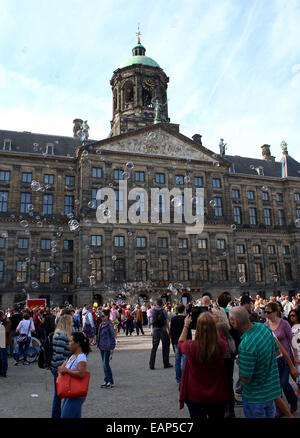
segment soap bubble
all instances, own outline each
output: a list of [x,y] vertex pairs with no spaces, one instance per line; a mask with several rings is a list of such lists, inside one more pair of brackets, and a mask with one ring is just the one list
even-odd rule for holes
[[52,241],[51,242],[51,247],[54,248],[57,246],[57,242],[54,240]]
[[97,147],[99,148],[96,148],[96,153],[97,155],[101,155],[102,151],[101,147]]
[[191,177],[189,176],[185,176],[184,179],[185,184],[186,183],[190,183],[191,181]]
[[1,235],[1,237],[5,239],[8,238],[8,233],[7,232],[3,232]]
[[117,260],[117,256],[113,255],[112,258],[113,261],[116,261]]
[[252,170],[256,169],[255,168],[255,167],[252,163],[250,166],[251,171]]
[[54,232],[55,230],[55,225],[51,224],[49,226],[50,231]]
[[268,186],[263,186],[262,189],[264,191],[268,191],[269,190]]
[[74,201],[75,205],[79,205],[80,204],[80,200],[77,199]]
[[39,285],[37,281],[32,281],[31,284],[31,286],[35,289],[39,287]]
[[108,209],[106,209],[103,214],[104,214],[105,217],[110,218],[112,215],[111,211]]
[[40,221],[38,221],[36,225],[38,226],[36,227],[40,227],[39,228],[43,226],[42,222]]
[[123,172],[122,174],[122,178],[123,180],[127,180],[130,179],[130,175],[129,172]]
[[299,227],[300,229],[300,218],[298,218],[297,220],[296,218],[295,225],[298,229]]
[[68,223],[70,231],[76,231],[79,227],[80,225],[78,221],[73,219],[74,220],[70,220]]
[[27,228],[29,226],[27,221],[26,220],[22,220],[20,223],[20,224],[23,228]]
[[241,276],[239,279],[240,283],[245,283],[246,281],[246,280],[245,276]]
[[55,269],[51,268],[47,268],[49,269],[47,271],[50,277],[54,277],[55,275]]
[[91,201],[88,203],[88,207],[92,209],[96,208],[96,202],[95,201]]
[[231,227],[231,228],[234,232],[237,228],[236,224],[232,224]]
[[34,210],[34,206],[31,204],[29,204],[28,207],[28,211],[31,212]]
[[220,163],[217,161],[216,161],[212,164],[216,167],[220,167]]
[[40,183],[38,181],[34,180],[31,183],[31,189],[34,191],[39,191],[41,187]]
[[73,219],[74,218],[74,214],[72,213],[68,213],[67,216],[68,219]]
[[84,158],[88,157],[88,151],[86,150],[85,149],[82,153],[82,157]]
[[128,162],[126,163],[126,167],[128,170],[132,170],[134,168],[134,164],[132,162]]
[[209,203],[210,206],[214,208],[215,206],[216,208],[216,201],[215,200],[211,200]]
[[175,206],[173,207],[178,207],[182,206],[182,200],[181,196],[176,196],[174,198],[173,196],[171,203]]

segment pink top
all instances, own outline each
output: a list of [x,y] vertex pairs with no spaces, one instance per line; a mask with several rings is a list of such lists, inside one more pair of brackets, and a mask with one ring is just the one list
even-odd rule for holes
[[[292,360],[294,360],[293,352],[292,351],[291,346],[293,335],[292,330],[290,324],[285,320],[280,318],[280,322],[274,333],[276,337],[287,352]],[[269,321],[268,320],[265,324],[270,327]]]

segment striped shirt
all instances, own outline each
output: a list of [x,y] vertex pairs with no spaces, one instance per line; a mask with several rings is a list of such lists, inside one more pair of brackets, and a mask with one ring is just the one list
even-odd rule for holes
[[241,337],[241,341],[238,352],[239,370],[241,376],[251,380],[248,384],[242,382],[242,390],[243,398],[250,403],[264,403],[275,399],[281,395],[281,391],[278,367],[276,353],[279,348],[277,343],[273,336],[272,331],[264,325],[259,323],[253,323],[253,327],[246,332]]

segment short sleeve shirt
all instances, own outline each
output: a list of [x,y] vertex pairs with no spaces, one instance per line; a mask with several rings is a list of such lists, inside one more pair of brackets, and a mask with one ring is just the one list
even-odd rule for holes
[[275,399],[281,395],[281,390],[278,367],[276,354],[279,348],[270,328],[260,323],[253,323],[253,327],[242,335],[238,351],[239,365],[239,371],[241,376],[251,380],[248,384],[242,382],[243,390],[243,398],[250,403],[264,403]]
[[68,361],[66,365],[66,368],[70,369],[73,371],[78,371],[78,364],[81,362],[87,362],[87,358],[85,354],[84,353],[80,353],[75,359],[73,354]]

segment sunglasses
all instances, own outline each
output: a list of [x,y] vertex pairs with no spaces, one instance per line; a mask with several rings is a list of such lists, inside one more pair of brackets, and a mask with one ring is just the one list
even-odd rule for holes
[[296,317],[296,315],[294,314],[290,314],[290,317]]
[[272,311],[267,311],[264,313],[268,314],[275,313]]

